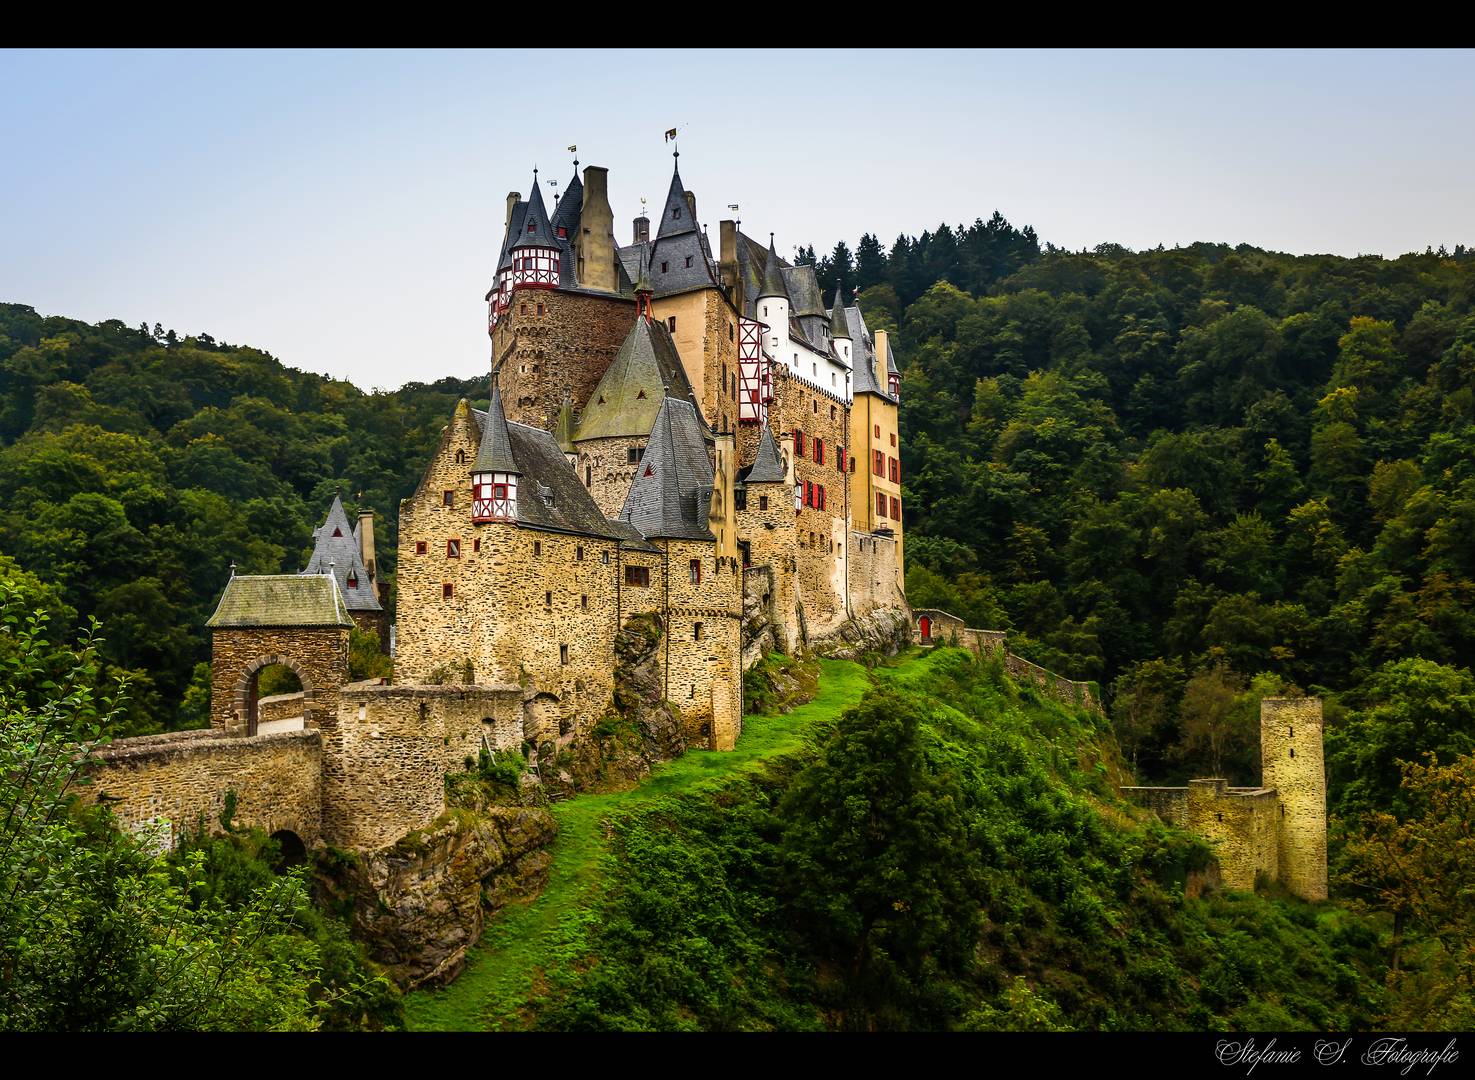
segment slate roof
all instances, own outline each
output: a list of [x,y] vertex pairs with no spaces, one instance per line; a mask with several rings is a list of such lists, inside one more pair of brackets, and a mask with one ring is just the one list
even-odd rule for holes
[[847,317],[847,309],[844,307],[840,287],[837,282],[833,306],[829,318],[829,331],[832,339],[850,339],[852,336]]
[[623,344],[588,400],[573,436],[573,441],[619,436],[638,437],[647,435],[654,425],[663,400],[669,395],[685,400],[694,400],[693,391],[669,331],[664,322],[642,318],[636,319]]
[[713,474],[699,412],[691,402],[668,397],[663,400],[620,516],[648,539],[664,538],[714,540],[708,525]]
[[762,280],[759,290],[755,295],[755,300],[768,296],[789,298],[786,280],[782,270],[785,264],[778,257],[771,238],[766,256]]
[[[382,607],[375,594],[373,585],[362,559],[357,538],[357,526],[350,526],[339,496],[335,494],[324,524],[314,532],[314,549],[303,574],[322,575],[331,571],[339,586],[347,609],[353,611],[381,611]],[[350,574],[354,579],[354,585],[349,585]]]
[[339,589],[330,576],[310,574],[288,575],[233,576],[228,582],[215,611],[205,625],[211,628],[339,627],[349,628],[353,626]]
[[[517,494],[517,522],[519,526],[623,541],[629,534],[623,527],[605,517],[591,495],[578,480],[553,435],[540,429],[504,420],[512,453],[520,469]],[[489,413],[473,409],[472,414],[481,430],[484,443],[490,420]]]
[[754,460],[745,478],[746,483],[782,482],[786,480],[786,470],[775,440],[767,423],[764,423]]
[[514,205],[511,213],[497,265],[497,271],[510,270],[512,265],[512,258],[511,251],[514,240],[523,229],[528,205],[525,201],[519,199]]
[[664,208],[656,235],[658,240],[698,231],[697,223],[691,215],[679,173],[679,167],[673,167],[673,174]]
[[516,474],[520,472],[510,439],[499,387],[499,381],[493,377],[488,411],[482,415],[489,419],[482,426],[482,435],[472,472],[499,472]]
[[[541,193],[541,187],[535,170],[531,195],[527,201],[523,219],[517,234],[518,238],[511,246],[511,250],[527,247],[556,247],[556,234],[552,229]],[[530,223],[534,228],[529,231]]]
[[858,306],[853,306],[845,309],[846,320],[851,332],[853,369],[852,380],[852,395],[871,393],[893,401],[882,382],[878,381],[876,370],[876,357],[873,342]]
[[785,267],[781,270],[788,292],[791,314],[795,316],[827,316],[814,266],[809,263]]

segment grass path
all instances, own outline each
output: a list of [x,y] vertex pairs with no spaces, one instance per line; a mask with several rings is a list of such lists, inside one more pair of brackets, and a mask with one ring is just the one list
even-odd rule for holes
[[693,790],[710,781],[725,779],[771,757],[798,748],[814,721],[835,717],[859,701],[871,684],[864,668],[852,662],[823,660],[817,695],[812,701],[778,717],[747,716],[737,748],[729,752],[692,751],[673,761],[662,763],[638,786],[620,793],[582,795],[550,807],[559,827],[547,886],[531,903],[509,907],[488,924],[480,942],[471,950],[465,971],[447,987],[406,996],[406,1025],[412,1030],[503,1030],[522,1026],[520,1009],[538,991],[542,973],[573,962],[582,954],[587,932],[596,910],[595,899],[602,884],[600,858],[604,850],[604,822],[613,814],[660,796]]

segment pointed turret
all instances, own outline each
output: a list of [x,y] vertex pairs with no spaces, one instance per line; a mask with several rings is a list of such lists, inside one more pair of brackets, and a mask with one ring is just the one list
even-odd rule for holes
[[789,293],[785,283],[781,264],[775,250],[772,232],[765,265],[762,285],[758,294],[758,299],[777,297],[789,301]]
[[514,250],[527,247],[548,247],[554,236],[541,193],[541,186],[537,178],[537,171],[535,168],[532,189],[522,221],[520,234],[510,247]]
[[520,472],[514,455],[498,381],[494,373],[489,404],[482,430],[480,446],[472,469],[472,516],[474,522],[517,521],[517,482]]
[[697,224],[677,167],[673,169],[673,175],[657,235],[657,240],[688,233],[697,233]]
[[574,238],[583,203],[584,186],[575,161],[574,173],[558,203],[551,222],[554,230],[555,238]]
[[750,468],[746,477],[746,484],[760,483],[782,482],[786,481],[786,469],[769,425],[764,422],[753,464]]
[[358,538],[349,522],[339,495],[336,493],[323,525],[314,534],[314,550],[303,574],[333,574],[347,609],[355,611],[382,611],[369,571],[362,560]]
[[849,341],[851,334],[842,298],[842,288],[838,279],[832,309],[830,313],[830,336],[836,340],[845,339]]
[[519,470],[514,458],[498,380],[494,376],[487,414],[487,419],[473,468],[476,473],[491,472],[517,474]]
[[646,539],[667,538],[709,540],[715,539],[708,524],[713,484],[713,471],[699,412],[693,403],[670,397],[663,399],[619,518],[635,527]]

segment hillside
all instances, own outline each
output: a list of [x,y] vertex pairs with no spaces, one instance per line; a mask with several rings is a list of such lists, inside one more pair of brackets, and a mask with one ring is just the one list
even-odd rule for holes
[[1106,724],[1049,702],[963,651],[944,648],[867,673],[855,664],[824,660],[818,697],[784,716],[751,717],[736,754],[690,753],[630,792],[582,797],[554,808],[560,827],[549,886],[537,900],[493,923],[465,973],[446,989],[409,996],[408,1026],[429,1029],[1185,1029],[1353,1029],[1372,1023],[1382,997],[1378,924],[1339,908],[1239,893],[1185,901],[1184,878],[1207,854],[1193,837],[1134,817],[1113,793],[1121,768]]

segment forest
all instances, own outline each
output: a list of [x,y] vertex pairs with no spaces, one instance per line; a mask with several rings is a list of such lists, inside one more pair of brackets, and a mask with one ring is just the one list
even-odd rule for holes
[[[1210,775],[1257,781],[1258,699],[1274,693],[1320,693],[1327,701],[1334,893],[1392,918],[1394,982],[1400,954],[1445,959],[1409,965],[1388,1013],[1408,1026],[1431,1014],[1452,1027],[1474,1017],[1475,943],[1460,897],[1469,886],[1468,836],[1475,700],[1475,254],[1463,246],[1394,258],[1301,256],[1216,244],[1136,252],[1111,244],[1078,253],[1055,248],[999,216],[898,239],[888,251],[870,234],[815,260],[821,279],[857,293],[870,327],[892,329],[902,370],[902,452],[909,602],[953,611],[975,627],[1009,630],[1012,649],[1065,676],[1100,682],[1124,764],[1147,784]],[[458,397],[484,398],[485,381],[446,379],[375,393],[290,367],[258,349],[116,320],[93,324],[0,304],[0,575],[6,622],[0,653],[7,761],[25,763],[61,701],[72,748],[103,729],[117,737],[205,724],[208,693],[206,621],[229,574],[300,570],[332,495],[377,512],[382,578],[392,605],[396,518]],[[73,954],[38,949],[18,907],[4,927],[11,968],[31,981],[5,984],[4,1026],[45,1026],[57,1006],[47,990],[84,976],[100,947],[123,952],[144,972],[147,943],[127,926],[182,925],[206,942],[251,926],[262,945],[229,973],[181,965],[202,986],[228,979],[237,996],[225,1013],[202,992],[115,980],[95,1026],[396,1026],[399,1006],[334,920],[311,915],[301,885],[277,885],[260,839],[196,840],[167,874],[151,872],[88,819],[61,830],[64,784],[40,802],[45,827],[7,846],[6,876],[26,875],[40,844],[70,870],[55,910],[82,912]],[[1241,989],[1110,1019],[1089,996],[1036,1001],[1025,982],[992,984],[966,1015],[978,1026],[1123,1023],[1364,1025],[1384,1007],[1360,992],[1334,1017],[1299,999],[1256,1014],[1237,959],[1223,977]],[[889,1027],[963,1023],[956,1004],[917,997],[927,980],[910,968],[775,1006],[765,1023],[821,1023],[810,1002]],[[612,984],[574,990],[538,1022],[581,1027],[606,1011],[638,1026],[641,1006]],[[794,836],[791,853],[815,880],[814,894],[790,899],[819,928],[825,856]],[[1316,962],[1343,979],[1352,954],[1368,962],[1378,929],[1360,929]],[[85,881],[107,880],[127,902],[97,909],[116,922],[88,924]],[[936,884],[988,907],[1006,893],[962,881]],[[963,947],[942,937],[925,944],[930,963],[962,964]],[[1159,944],[1160,978],[1184,960],[1174,944]],[[255,984],[287,988],[269,1003],[252,992]],[[1117,839],[1082,850],[1097,861]],[[1028,943],[993,940],[1002,955]],[[805,948],[839,950],[816,935]],[[874,883],[847,881],[858,897]]]

